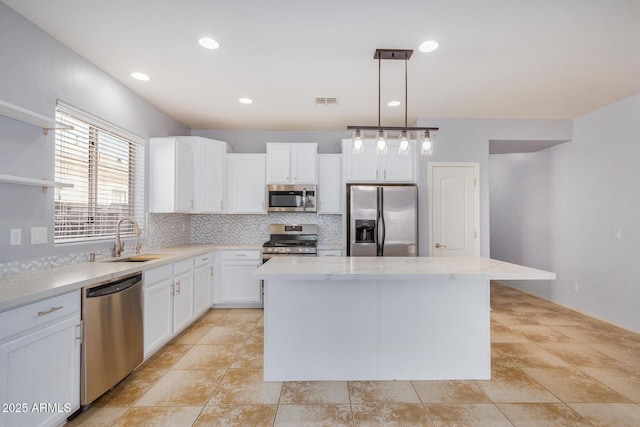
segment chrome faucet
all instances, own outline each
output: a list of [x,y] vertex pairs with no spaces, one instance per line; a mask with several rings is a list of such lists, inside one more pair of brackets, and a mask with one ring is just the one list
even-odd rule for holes
[[130,217],[119,219],[116,225],[116,231],[114,252],[114,256],[117,257],[121,256],[121,255],[124,250],[124,242],[121,242],[120,233],[120,228],[123,221],[129,221],[133,223],[134,227],[134,231],[137,237],[136,252],[134,253],[138,254],[140,253],[141,247],[140,239],[141,231],[137,222],[134,218]]

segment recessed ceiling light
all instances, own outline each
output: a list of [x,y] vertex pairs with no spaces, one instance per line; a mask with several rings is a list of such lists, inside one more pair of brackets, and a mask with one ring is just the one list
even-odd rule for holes
[[392,101],[391,101],[386,104],[390,107],[396,107],[402,104],[401,103],[400,101],[394,101],[396,100]]
[[146,74],[139,72],[134,72],[130,75],[134,78],[141,81],[149,81],[150,79],[150,77]]
[[239,98],[239,102],[245,104],[251,104],[253,103],[252,99],[246,98]]
[[219,47],[219,43],[215,40],[211,38],[207,37],[201,37],[198,42],[201,46],[208,49],[218,49]]
[[419,50],[424,53],[427,53],[435,51],[438,47],[439,45],[437,41],[429,40],[431,41],[426,41],[419,46]]

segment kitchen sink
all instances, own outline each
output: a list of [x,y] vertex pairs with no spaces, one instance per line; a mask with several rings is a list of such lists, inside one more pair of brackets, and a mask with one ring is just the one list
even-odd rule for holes
[[120,258],[105,260],[105,262],[145,262],[165,258],[171,255],[169,254],[141,254],[137,255],[133,255],[125,258]]

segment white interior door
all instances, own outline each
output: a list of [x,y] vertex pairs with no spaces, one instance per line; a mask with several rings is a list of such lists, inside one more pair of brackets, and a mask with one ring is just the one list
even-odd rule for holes
[[428,169],[429,175],[429,237],[430,243],[429,256],[479,256],[479,163],[429,163]]

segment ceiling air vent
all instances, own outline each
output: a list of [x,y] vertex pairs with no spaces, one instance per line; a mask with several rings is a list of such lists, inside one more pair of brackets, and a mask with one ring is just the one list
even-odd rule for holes
[[333,106],[337,105],[337,98],[333,97],[316,97],[315,100],[315,105],[320,106]]

